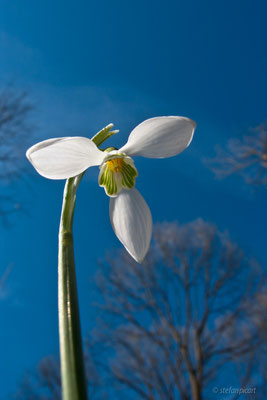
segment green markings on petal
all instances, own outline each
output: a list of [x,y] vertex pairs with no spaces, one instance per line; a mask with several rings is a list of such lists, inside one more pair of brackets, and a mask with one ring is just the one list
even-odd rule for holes
[[123,168],[121,172],[122,176],[122,183],[123,187],[128,188],[133,188],[135,184],[135,178],[136,178],[138,174],[137,171],[134,166],[131,165],[125,162]]
[[112,196],[117,194],[117,187],[114,176],[114,172],[112,172],[108,167],[108,176],[106,188],[108,195]]
[[107,167],[106,168],[102,166],[100,172],[98,180],[100,186],[103,186],[105,183],[105,178],[106,180],[105,176]]
[[100,168],[100,172],[98,181],[100,186],[104,187],[106,194],[111,197],[116,197],[120,192],[123,188],[130,189],[135,186],[135,178],[139,175],[134,165],[133,160],[129,157],[114,157],[110,158],[105,162],[104,162]]
[[117,195],[117,184],[114,176],[114,172],[113,172],[109,169],[107,165],[104,168],[104,165],[101,169],[99,177],[99,185],[103,187],[104,187],[105,191],[108,196],[112,196]]

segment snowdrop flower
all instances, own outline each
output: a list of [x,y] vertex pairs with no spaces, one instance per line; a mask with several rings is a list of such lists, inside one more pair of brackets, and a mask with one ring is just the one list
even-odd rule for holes
[[118,238],[130,254],[137,262],[141,262],[147,253],[150,243],[152,232],[152,219],[150,210],[143,197],[134,187],[136,178],[138,174],[133,161],[132,156],[141,156],[149,158],[165,158],[174,156],[182,152],[191,142],[196,125],[194,121],[184,117],[171,116],[167,117],[157,117],[146,120],[140,124],[130,133],[127,143],[118,150],[101,151],[92,140],[84,137],[67,137],[45,140],[31,147],[25,154],[39,174],[50,179],[65,179],[76,176],[92,166],[100,166],[98,182],[105,190],[106,194],[110,197],[110,205],[109,210],[111,223],[114,231]]

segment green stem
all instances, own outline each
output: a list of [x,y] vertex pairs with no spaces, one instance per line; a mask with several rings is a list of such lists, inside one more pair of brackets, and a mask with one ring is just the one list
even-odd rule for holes
[[59,233],[59,249],[58,272],[58,289],[59,321],[60,353],[61,368],[62,394],[63,400],[87,400],[87,392],[82,347],[78,300],[73,244],[72,224],[74,211],[75,207],[76,191],[83,174],[77,177],[68,179],[65,185]]
[[[59,320],[60,355],[61,369],[62,400],[87,400],[87,387],[82,348],[82,341],[79,312],[78,298],[73,245],[73,234],[72,229],[74,212],[75,208],[76,192],[84,173],[79,175],[66,181],[64,192],[59,232],[58,278],[58,298]],[[97,147],[118,131],[110,131],[114,124],[109,124],[92,138]]]

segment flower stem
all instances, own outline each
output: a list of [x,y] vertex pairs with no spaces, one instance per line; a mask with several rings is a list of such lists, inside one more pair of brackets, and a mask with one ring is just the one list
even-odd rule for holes
[[76,191],[83,174],[73,178],[71,178],[66,181],[64,192],[62,210],[59,233],[59,248],[58,271],[58,289],[59,321],[60,352],[61,372],[62,396],[63,400],[87,400],[87,389],[82,349],[82,344],[80,324],[78,300],[73,244],[72,224],[74,211],[75,207]]
[[[76,192],[80,182],[85,172],[73,178],[68,179],[65,185],[59,231],[58,266],[58,304],[59,326],[60,362],[61,375],[62,397],[63,400],[87,400],[87,388],[82,347],[82,341],[80,321],[77,286],[73,246],[73,240],[72,227],[76,196]],[[98,146],[118,131],[110,131],[114,124],[109,124],[93,137],[92,141]]]
[[[59,323],[60,356],[61,372],[62,400],[87,400],[87,387],[82,348],[82,341],[80,323],[78,299],[73,243],[73,234],[72,230],[76,196],[76,192],[84,173],[69,179],[65,183],[59,233],[58,273],[58,301]],[[92,141],[98,146],[118,131],[110,131],[114,124],[109,124],[93,137]]]

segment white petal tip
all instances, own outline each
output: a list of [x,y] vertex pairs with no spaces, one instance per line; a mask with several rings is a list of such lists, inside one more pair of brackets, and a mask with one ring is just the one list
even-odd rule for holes
[[100,165],[104,159],[104,155],[90,139],[81,137],[65,137],[46,140],[36,144],[27,150],[26,156],[39,174],[49,179],[65,179],[73,177],[81,173],[91,166]]
[[131,254],[130,254],[132,257],[137,263],[142,264],[142,262],[143,262],[146,255],[142,258],[137,258],[135,257]]
[[148,251],[150,244],[152,233],[152,218],[150,210],[140,193],[135,189],[123,190],[116,198],[110,198],[110,216],[111,222],[114,232],[125,248],[137,263],[142,263]]
[[31,148],[30,148],[26,151],[26,155],[25,153],[27,159],[30,161],[31,161],[31,157],[30,156],[31,152]]
[[131,156],[142,156],[150,158],[165,158],[174,156],[180,153],[188,147],[192,140],[193,135],[196,128],[196,122],[186,117],[172,116],[168,116],[166,117],[157,117],[146,120],[137,126],[131,133],[126,144],[120,150]]

